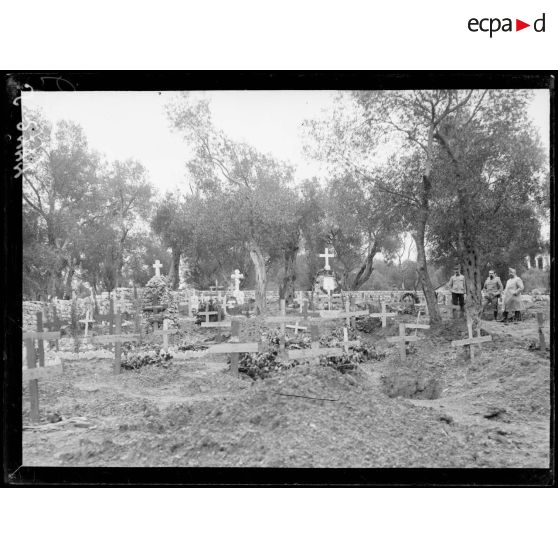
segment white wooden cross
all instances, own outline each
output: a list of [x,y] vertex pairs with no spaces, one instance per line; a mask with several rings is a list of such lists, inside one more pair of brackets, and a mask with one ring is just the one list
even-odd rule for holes
[[295,323],[295,325],[286,325],[286,328],[293,329],[296,336],[296,333],[297,335],[299,330],[306,331],[307,329],[307,327],[301,326],[299,326],[299,322],[298,319]]
[[244,278],[244,275],[240,273],[241,272],[237,269],[236,269],[234,274],[231,275],[231,279],[233,279],[235,283],[235,291],[239,291],[240,289],[240,279]]
[[369,316],[374,317],[380,317],[382,321],[382,328],[388,327],[387,326],[387,317],[394,317],[398,314],[396,313],[388,313],[386,310],[386,305],[385,301],[382,301],[381,304],[382,308],[382,312],[380,313],[370,313]]
[[329,258],[331,258],[335,257],[333,253],[329,253],[329,250],[326,246],[325,252],[324,254],[320,254],[319,257],[321,258],[325,258],[325,264],[324,269],[326,270],[330,270],[331,268],[329,264]]
[[311,327],[311,336],[312,340],[310,349],[290,350],[287,351],[287,355],[289,359],[303,359],[308,358],[315,359],[321,356],[342,356],[343,350],[339,347],[334,347],[320,348],[319,341],[319,332],[317,324],[313,324]]
[[84,320],[79,320],[80,323],[84,323],[85,325],[85,330],[84,339],[87,339],[88,333],[88,328],[90,323],[94,323],[96,321],[92,319],[91,320],[90,312],[89,308],[86,312],[86,316]]
[[224,286],[220,286],[218,285],[218,281],[216,278],[215,283],[215,285],[211,285],[210,288],[211,291],[214,291],[219,292],[219,290],[224,288]]
[[343,344],[344,352],[348,354],[350,346],[351,347],[359,347],[360,345],[360,340],[356,340],[350,342],[348,336],[348,330],[345,326],[343,329]]
[[406,342],[411,341],[418,341],[418,337],[416,335],[406,335],[405,329],[407,324],[401,323],[399,325],[399,336],[388,337],[387,341],[391,343],[396,343],[399,345],[401,361],[406,359]]
[[486,336],[481,336],[479,329],[477,332],[477,337],[473,337],[472,323],[469,319],[467,323],[468,331],[468,338],[459,340],[455,340],[451,342],[451,347],[469,346],[470,356],[471,361],[474,361],[474,344],[479,344],[485,342],[492,341],[492,337],[490,335]]
[[152,267],[155,269],[156,276],[160,276],[160,268],[163,267],[159,260],[156,260]]
[[168,350],[169,344],[168,340],[169,336],[178,333],[178,329],[174,328],[169,328],[169,324],[170,320],[166,318],[163,321],[163,329],[154,331],[153,334],[158,336],[162,334],[163,342],[163,348],[166,352]]

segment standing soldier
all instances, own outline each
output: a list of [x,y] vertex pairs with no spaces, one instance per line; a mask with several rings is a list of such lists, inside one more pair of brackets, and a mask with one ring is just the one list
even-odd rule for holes
[[485,282],[484,287],[484,297],[485,301],[483,305],[483,313],[489,305],[492,307],[495,321],[497,319],[498,311],[498,302],[504,287],[499,277],[495,275],[495,271],[491,270],[489,272],[489,276]]
[[460,267],[456,265],[455,270],[455,274],[449,279],[448,286],[452,296],[452,305],[459,305],[461,310],[461,315],[463,315],[465,302],[465,280],[464,276],[460,272]]
[[[520,277],[516,275],[516,270],[513,268],[509,268],[509,278],[506,283],[503,297],[504,309],[502,322],[506,322],[515,320],[516,322],[521,321],[521,311],[523,310],[523,306],[521,298],[521,294],[524,289],[524,285]],[[509,312],[514,312],[514,318],[509,320],[508,319]]]

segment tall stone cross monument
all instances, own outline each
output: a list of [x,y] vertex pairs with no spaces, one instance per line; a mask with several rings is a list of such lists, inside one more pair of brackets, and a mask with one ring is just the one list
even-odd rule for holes
[[321,258],[325,258],[325,264],[324,269],[326,270],[330,270],[331,268],[329,264],[329,258],[331,258],[335,257],[333,253],[329,253],[329,250],[326,246],[325,252],[324,254],[320,254],[319,257]]
[[160,276],[160,268],[163,267],[159,260],[156,260],[155,265],[154,263],[152,267],[155,268],[155,274],[156,276]]
[[232,274],[230,278],[234,280],[234,295],[237,300],[238,304],[244,304],[244,293],[240,289],[240,279],[244,278],[244,275],[240,273],[241,272],[237,268],[234,274]]
[[244,275],[240,273],[241,272],[237,269],[236,269],[234,274],[231,275],[231,279],[233,279],[235,283],[234,286],[234,291],[236,292],[240,291],[240,279],[244,278]]

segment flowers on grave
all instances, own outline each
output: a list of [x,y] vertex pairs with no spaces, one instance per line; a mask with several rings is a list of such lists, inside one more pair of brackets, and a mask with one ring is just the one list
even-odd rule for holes
[[296,361],[285,362],[277,360],[277,351],[271,351],[263,353],[242,353],[240,357],[238,367],[239,373],[246,375],[254,380],[267,378],[272,373],[288,369],[294,367]]
[[183,340],[177,345],[176,350],[181,352],[190,351],[200,351],[207,350],[208,346],[201,344],[197,344],[189,342],[185,340]]
[[162,349],[157,348],[155,349],[129,351],[122,354],[121,359],[121,368],[131,370],[135,370],[148,365],[161,366],[166,368],[170,365],[173,355],[170,351],[166,351]]
[[[171,289],[169,287],[166,279],[163,275],[152,277],[144,288],[142,295],[142,301],[143,315],[146,325],[146,333],[153,330],[155,321],[162,325],[164,319],[169,319],[172,326],[178,326],[178,304],[174,301]],[[153,311],[153,306],[159,306],[163,307],[159,312]]]

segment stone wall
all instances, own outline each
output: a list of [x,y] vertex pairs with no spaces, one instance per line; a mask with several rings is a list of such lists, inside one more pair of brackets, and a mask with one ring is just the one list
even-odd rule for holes
[[[52,312],[46,303],[38,301],[23,301],[23,321],[22,325],[23,331],[36,331],[36,313],[43,311],[44,315],[43,321],[52,320]],[[349,294],[355,297],[357,302],[362,300],[371,301],[383,301],[399,300],[404,291],[358,291]],[[133,314],[135,302],[133,288],[120,288],[111,294],[120,307],[121,311]],[[72,300],[57,300],[56,307],[58,318],[65,323],[70,322]],[[210,296],[216,295],[209,291],[190,290],[172,291],[173,302],[188,302],[190,294]],[[100,314],[109,314],[109,293],[105,292],[96,296]],[[77,298],[79,320],[85,318],[87,310],[90,306],[90,298]],[[278,291],[267,291],[267,301],[278,301]],[[244,291],[245,301],[255,297],[255,291]],[[137,288],[137,299],[141,300],[143,289]],[[311,293],[303,291],[303,295],[309,299]],[[424,299],[423,293],[418,293],[422,303]],[[299,296],[299,290],[295,294],[295,299]]]

